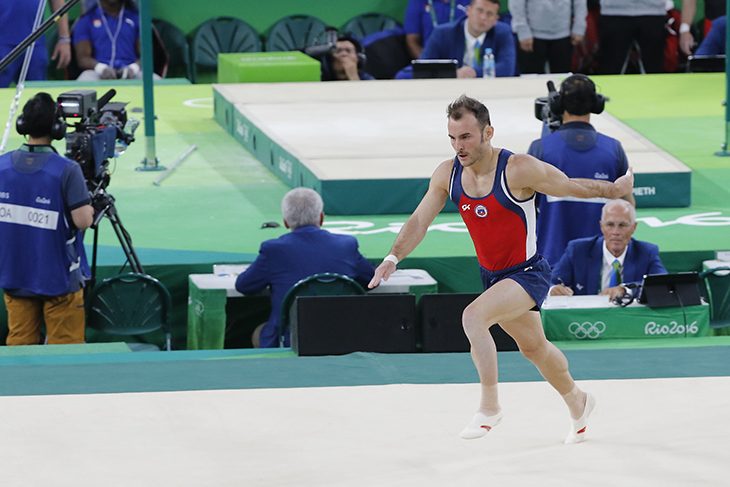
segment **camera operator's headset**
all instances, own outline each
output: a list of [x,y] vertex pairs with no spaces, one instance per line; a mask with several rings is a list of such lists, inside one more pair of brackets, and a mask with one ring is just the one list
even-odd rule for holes
[[[66,133],[67,125],[61,114],[60,108],[49,95],[41,93],[34,96],[45,103],[51,103],[54,107],[54,118],[47,134],[54,140],[59,140],[63,139]],[[31,130],[22,113],[16,118],[16,131],[21,135],[30,135]]]
[[570,85],[574,81],[586,83],[590,88],[592,92],[592,97],[590,109],[590,113],[599,114],[603,112],[607,98],[597,92],[595,84],[589,77],[582,74],[574,74],[564,80],[561,84],[560,91],[550,91],[548,95],[548,103],[550,111],[557,116],[562,116],[565,110],[565,97],[573,95],[574,92],[566,93],[566,85]]

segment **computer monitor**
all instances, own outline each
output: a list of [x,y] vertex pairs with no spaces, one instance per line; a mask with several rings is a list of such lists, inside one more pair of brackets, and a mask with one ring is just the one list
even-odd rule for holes
[[413,75],[414,79],[447,78],[456,78],[456,72],[458,64],[457,60],[453,59],[417,59],[411,61],[413,69]]
[[725,72],[725,55],[694,55],[688,57],[688,66],[687,70],[690,72]]
[[699,275],[695,272],[682,272],[684,273],[644,275],[643,282],[639,302],[651,307],[691,306],[702,304],[699,286]]

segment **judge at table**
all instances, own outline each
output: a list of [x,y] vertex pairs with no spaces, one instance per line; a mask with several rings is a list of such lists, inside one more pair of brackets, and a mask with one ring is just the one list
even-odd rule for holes
[[667,272],[659,257],[659,250],[656,245],[631,238],[637,227],[635,209],[631,204],[624,200],[611,200],[604,205],[600,223],[601,235],[573,240],[569,243],[565,252],[553,269],[551,278],[553,285],[550,290],[550,295],[608,295],[609,299],[621,298],[627,291],[627,284],[640,284],[645,274],[663,274]]
[[[374,273],[374,267],[359,253],[357,240],[351,236],[334,234],[320,228],[324,219],[323,202],[319,194],[309,188],[295,188],[287,193],[282,200],[282,213],[285,226],[291,231],[275,239],[264,241],[255,260],[236,280],[235,289],[243,294],[255,294],[270,286],[272,311],[267,322],[257,327],[252,337],[254,347],[278,347],[278,323],[283,299],[291,287],[300,280],[313,274],[329,272],[347,275],[366,287]],[[289,347],[289,336],[284,344]]]

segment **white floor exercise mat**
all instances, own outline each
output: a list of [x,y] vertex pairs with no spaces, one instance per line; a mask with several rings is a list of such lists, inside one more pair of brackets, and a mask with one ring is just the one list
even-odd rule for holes
[[730,377],[708,378],[582,381],[578,383],[597,397],[597,406],[588,427],[588,441],[575,445],[562,444],[569,426],[568,412],[558,395],[544,382],[502,384],[499,389],[505,420],[484,438],[468,441],[457,436],[477,407],[479,385],[404,385],[316,388],[225,390],[219,391],[1,397],[0,456],[3,460],[2,486],[293,486],[533,486],[727,486],[730,470],[726,457],[730,426]]

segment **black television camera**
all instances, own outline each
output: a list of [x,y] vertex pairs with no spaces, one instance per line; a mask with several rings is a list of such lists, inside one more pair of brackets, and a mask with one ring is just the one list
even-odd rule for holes
[[66,134],[66,156],[79,164],[92,196],[107,187],[110,181],[109,166],[109,159],[118,155],[117,148],[123,149],[134,141],[134,132],[139,124],[138,120],[127,117],[125,107],[127,103],[121,102],[109,103],[117,92],[112,88],[97,101],[96,90],[76,90],[63,93],[58,96],[57,105],[62,119],[75,118],[81,119],[73,125],[76,131]]
[[143,273],[144,271],[133,247],[131,237],[122,224],[115,206],[115,198],[105,190],[110,182],[109,159],[116,156],[134,140],[134,132],[139,124],[138,120],[127,118],[126,103],[109,103],[117,92],[112,88],[97,101],[95,90],[75,90],[60,94],[57,99],[58,110],[62,119],[75,118],[81,119],[74,124],[75,131],[66,135],[66,156],[80,164],[91,198],[91,204],[94,209],[94,220],[92,226],[94,231],[91,273],[94,281],[96,273],[97,242],[99,221],[105,216],[109,219],[133,272]]
[[544,126],[548,128],[551,132],[557,130],[562,124],[562,113],[556,113],[552,110],[550,101],[559,95],[552,81],[548,81],[547,84],[548,92],[548,96],[536,98],[534,102],[534,114],[537,119],[543,122]]
[[540,97],[535,100],[534,111],[535,117],[543,122],[544,126],[543,135],[546,127],[551,131],[558,129],[563,123],[562,116],[565,111],[575,115],[596,114],[602,113],[609,98],[597,92],[594,82],[588,77],[582,74],[573,74],[562,82],[560,93],[556,90],[553,81],[547,81],[548,97]]

